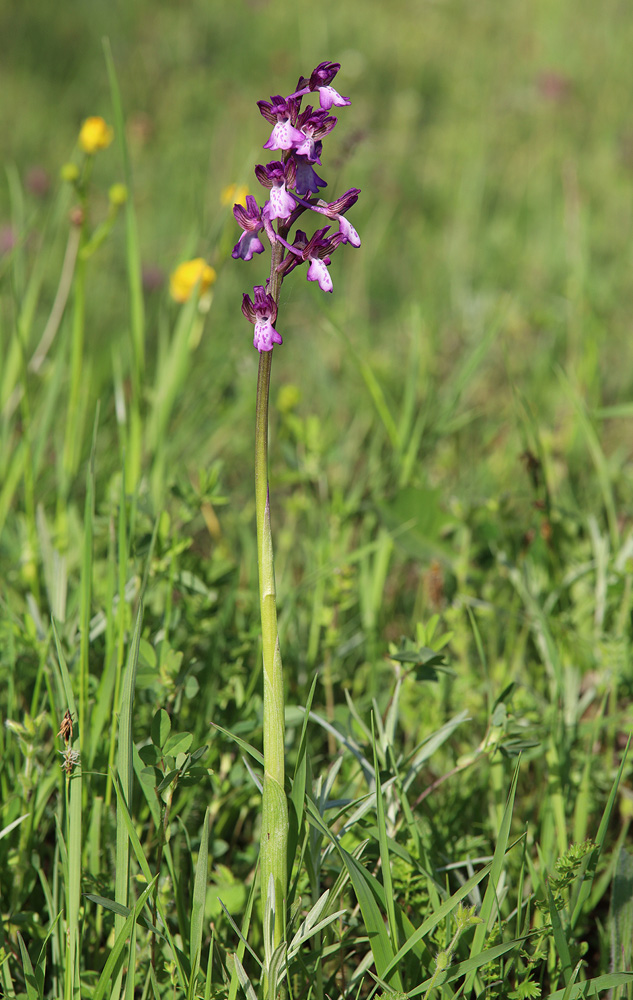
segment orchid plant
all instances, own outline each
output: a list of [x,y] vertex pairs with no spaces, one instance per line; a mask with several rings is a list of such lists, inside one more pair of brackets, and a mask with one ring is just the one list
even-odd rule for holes
[[[272,930],[265,938],[267,969],[284,936],[287,868],[288,811],[284,783],[284,700],[282,666],[278,636],[268,480],[268,401],[273,347],[283,339],[275,328],[283,279],[299,266],[307,264],[307,281],[316,281],[323,292],[333,292],[333,282],[328,269],[333,252],[342,244],[360,247],[359,235],[345,216],[361,192],[354,187],[331,203],[318,197],[327,182],[316,173],[315,166],[320,166],[323,141],[334,129],[338,119],[330,114],[333,107],[343,107],[352,103],[331,86],[341,64],[322,61],[308,78],[300,77],[295,91],[287,97],[275,96],[258,102],[260,113],[274,127],[263,149],[280,151],[281,158],[255,168],[256,178],[269,194],[261,209],[253,195],[246,195],[245,205],[236,204],[232,212],[243,231],[231,255],[246,262],[265,252],[264,233],[271,250],[270,271],[266,286],[255,285],[252,299],[247,293],[243,295],[242,313],[254,326],[254,346],[260,352],[257,389],[255,465],[257,537],[264,676],[263,729],[264,772],[260,863],[264,922]],[[328,222],[309,237],[301,228],[292,233],[294,225],[309,212]],[[300,110],[304,98],[313,101]]]

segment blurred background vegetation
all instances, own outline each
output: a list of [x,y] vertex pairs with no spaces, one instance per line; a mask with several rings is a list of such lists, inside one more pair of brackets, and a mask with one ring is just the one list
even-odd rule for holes
[[[563,434],[560,396],[551,363],[562,364],[594,405],[610,405],[629,391],[630,242],[633,133],[629,114],[631,18],[624,4],[608,0],[597,17],[591,3],[447,2],[321,4],[318,10],[272,2],[113,4],[72,0],[58,8],[31,1],[3,4],[0,13],[0,156],[17,167],[32,211],[45,171],[53,191],[83,119],[94,112],[109,117],[110,99],[100,39],[110,38],[127,116],[143,260],[149,285],[170,270],[191,244],[225,263],[226,247],[212,246],[224,215],[219,194],[232,181],[253,184],[252,165],[262,160],[265,126],[253,102],[280,90],[323,57],[341,61],[340,89],[354,98],[328,149],[329,191],[356,185],[364,191],[353,218],[364,241],[361,255],[339,255],[335,265],[336,291],[330,303],[295,283],[285,289],[284,330],[291,341],[277,362],[277,382],[299,381],[310,412],[344,411],[358,379],[338,336],[314,331],[319,312],[341,328],[384,374],[387,391],[397,395],[400,372],[412,336],[419,337],[426,387],[456,366],[494,328],[478,377],[469,382],[464,433],[484,461],[450,462],[451,479],[459,475],[468,491],[505,489],[518,473],[499,447],[499,436],[517,435],[511,385],[529,375],[532,402],[548,419],[551,434]],[[237,310],[240,292],[263,278],[260,267],[232,264],[223,270],[196,371],[218,364],[233,387],[255,363],[243,348],[249,337]],[[124,275],[122,230],[92,274],[91,337],[105,345],[125,334],[126,296],[112,295],[111,280]],[[223,432],[209,424],[208,396],[201,383],[191,393],[208,437]],[[114,148],[98,162],[96,178],[116,179],[121,173]],[[7,185],[0,189],[3,225],[10,224]],[[608,424],[609,437],[622,444],[621,426]],[[298,379],[308,341],[312,362]],[[185,453],[197,455],[198,440]]]

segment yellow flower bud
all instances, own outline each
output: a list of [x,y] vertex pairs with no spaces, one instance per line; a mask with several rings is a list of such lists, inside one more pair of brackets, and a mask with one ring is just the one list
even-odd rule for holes
[[62,166],[60,172],[60,176],[63,181],[70,183],[74,183],[79,177],[79,169],[76,164],[69,162]]
[[215,270],[202,258],[196,258],[179,265],[172,273],[170,277],[170,295],[176,302],[181,303],[188,301],[197,283],[200,282],[199,287],[200,294],[206,292],[215,281],[217,276]]
[[118,183],[111,186],[109,190],[109,200],[112,205],[117,206],[121,206],[126,203],[128,196],[128,191],[126,185]]
[[113,137],[113,129],[107,125],[103,118],[98,116],[93,116],[86,119],[81,128],[79,136],[79,143],[84,152],[90,155],[94,155],[98,150],[105,149],[111,144]]

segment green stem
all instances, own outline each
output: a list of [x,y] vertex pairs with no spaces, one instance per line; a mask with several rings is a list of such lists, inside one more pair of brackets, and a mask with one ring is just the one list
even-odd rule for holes
[[[80,446],[79,448],[80,428],[78,422],[79,401],[82,382],[82,371],[85,325],[85,307],[86,303],[85,288],[86,262],[79,253],[76,264],[74,292],[74,308],[72,328],[71,363],[71,374],[63,457],[63,467],[66,492],[70,486],[70,482],[76,471]],[[85,236],[83,231],[79,247],[84,243]]]
[[70,224],[76,225],[79,230],[79,236],[74,275],[74,304],[72,326],[71,357],[71,373],[62,465],[63,479],[63,502],[64,508],[61,520],[63,524],[61,548],[67,543],[66,503],[71,481],[76,473],[81,446],[82,430],[79,419],[79,405],[82,386],[86,379],[86,374],[83,370],[86,305],[86,260],[83,250],[89,242],[88,197],[94,157],[88,155],[84,161],[82,177],[77,187],[79,202],[75,210],[78,217]]
[[258,557],[262,635],[264,687],[263,719],[264,780],[262,806],[261,868],[262,906],[266,911],[269,881],[272,875],[275,892],[274,948],[278,946],[284,938],[287,865],[288,814],[284,785],[284,700],[282,667],[278,635],[268,481],[268,407],[272,351],[260,352],[257,390],[255,467],[255,483]]

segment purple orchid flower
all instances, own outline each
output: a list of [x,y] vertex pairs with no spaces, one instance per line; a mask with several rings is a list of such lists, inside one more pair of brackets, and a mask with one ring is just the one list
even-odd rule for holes
[[[304,197],[310,194],[319,194],[319,188],[327,187],[327,182],[318,176],[308,160],[302,157],[295,157],[296,171],[296,176],[295,191],[299,196]],[[317,146],[321,144],[317,143]]]
[[322,62],[313,71],[309,80],[301,76],[296,90],[289,98],[295,98],[315,91],[319,92],[320,105],[323,110],[329,111],[334,106],[348,106],[352,103],[348,98],[341,96],[330,84],[340,69],[340,63]]
[[254,302],[247,293],[243,295],[242,310],[243,314],[254,326],[254,347],[259,351],[271,351],[275,344],[282,344],[282,337],[273,327],[277,314],[277,306],[272,296],[266,292],[263,286],[254,286]]
[[261,113],[266,120],[275,127],[263,148],[287,150],[294,148],[304,140],[304,135],[293,125],[297,118],[299,102],[291,98],[285,99],[279,95],[271,97],[271,103],[264,101],[257,102]]
[[327,111],[319,110],[315,112],[311,106],[307,106],[297,119],[297,129],[303,134],[303,139],[295,148],[295,154],[304,157],[311,163],[321,164],[320,155],[322,144],[321,140],[334,128],[337,122],[336,118],[328,115]]
[[330,255],[342,241],[338,233],[324,239],[324,234],[329,230],[328,226],[316,232],[309,241],[305,232],[298,229],[292,246],[278,236],[278,240],[284,244],[289,251],[279,266],[279,272],[285,275],[304,262],[308,262],[307,281],[317,281],[322,291],[332,292],[333,288],[332,279],[327,269],[331,261]]
[[309,81],[304,82],[309,83],[310,89],[314,90],[319,85],[324,86],[329,85],[335,77],[340,69],[340,63],[334,62],[322,61],[313,71]]
[[321,199],[317,201],[296,197],[296,206],[294,211],[287,221],[289,229],[306,209],[325,216],[339,223],[338,235],[340,236],[339,243],[349,243],[355,247],[360,247],[361,241],[357,232],[350,222],[343,216],[356,202],[360,193],[360,189],[353,188],[348,190],[344,195],[329,204]]
[[265,227],[262,219],[260,210],[254,197],[247,194],[246,199],[246,207],[238,203],[233,207],[233,214],[243,231],[241,236],[233,250],[232,258],[250,261],[255,253],[259,254],[264,251],[264,246],[257,234]]
[[350,222],[343,216],[356,202],[360,193],[360,189],[352,188],[339,198],[330,203],[319,201],[316,211],[320,208],[323,214],[339,223],[339,231],[342,243],[348,243],[357,248],[361,246],[361,240],[357,232]]
[[279,161],[273,161],[265,166],[257,165],[255,169],[256,177],[262,185],[270,190],[270,197],[264,209],[267,218],[271,221],[275,219],[286,219],[294,209],[296,203],[286,187],[294,187],[296,177],[295,160],[289,159],[285,165]]

